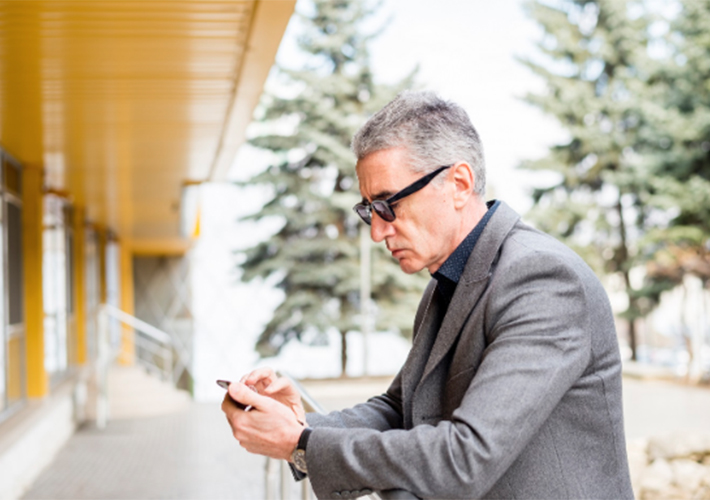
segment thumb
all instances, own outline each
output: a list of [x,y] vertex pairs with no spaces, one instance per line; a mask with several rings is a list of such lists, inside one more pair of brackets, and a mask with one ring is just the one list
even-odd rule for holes
[[258,408],[264,406],[264,401],[268,401],[270,399],[261,395],[260,395],[251,388],[240,382],[232,382],[229,387],[228,393],[234,400],[247,406],[252,406]]

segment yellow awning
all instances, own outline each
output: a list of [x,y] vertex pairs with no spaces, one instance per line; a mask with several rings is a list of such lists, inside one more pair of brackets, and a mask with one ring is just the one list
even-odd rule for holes
[[48,188],[69,194],[75,204],[86,207],[88,218],[115,230],[136,252],[180,252],[188,242],[179,234],[181,188],[188,183],[223,180],[242,141],[296,0],[0,0],[0,145],[24,165],[45,168]]

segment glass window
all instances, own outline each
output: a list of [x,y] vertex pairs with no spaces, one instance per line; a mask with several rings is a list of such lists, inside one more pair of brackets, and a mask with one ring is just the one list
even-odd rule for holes
[[99,250],[98,237],[96,231],[91,227],[86,229],[85,234],[85,276],[86,298],[86,329],[87,355],[91,361],[97,358],[98,314],[100,303],[100,275]]
[[22,210],[13,200],[6,203],[7,211],[7,268],[9,296],[8,295],[9,325],[24,324],[24,303],[22,233]]
[[[6,374],[5,372],[6,364],[6,333],[5,310],[4,303],[5,305],[4,265],[0,265],[0,294],[0,328],[0,415],[7,406]],[[4,205],[0,202],[0,249],[4,249],[4,244],[5,240],[4,235]],[[0,259],[0,264],[4,262],[4,259]],[[4,255],[4,251],[1,253]]]
[[0,415],[15,404],[25,399],[26,394],[25,365],[24,297],[23,272],[22,215],[21,189],[22,177],[21,168],[11,160],[7,155],[0,151],[1,170],[0,197],[0,285]]
[[[106,246],[106,302],[111,305],[117,308],[121,309],[120,296],[120,248],[118,243],[112,235],[109,235],[109,240]],[[115,318],[111,318],[109,322],[109,335],[111,346],[116,349],[120,348],[121,342],[122,330],[120,322]]]
[[73,294],[71,274],[73,255],[71,228],[67,217],[68,213],[66,201],[56,195],[47,195],[44,199],[43,238],[43,287],[44,311],[45,369],[54,383],[66,373],[72,360],[69,353],[75,348],[72,307],[70,298]]

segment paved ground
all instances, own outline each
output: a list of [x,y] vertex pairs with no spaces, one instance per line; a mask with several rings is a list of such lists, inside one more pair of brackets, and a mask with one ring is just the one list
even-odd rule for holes
[[60,452],[54,462],[41,476],[24,498],[33,499],[210,499],[226,498],[253,499],[264,498],[263,483],[264,460],[244,453],[231,437],[229,428],[218,405],[193,404],[187,409],[168,415],[111,421],[105,430],[100,431],[92,427],[81,428]]
[[710,429],[710,387],[700,387],[660,381],[646,381],[624,378],[624,404],[626,435],[628,440],[679,432],[702,432],[707,433]]
[[[265,460],[245,453],[232,438],[218,404],[193,404],[177,406],[170,414],[114,419],[103,432],[89,426],[79,430],[23,498],[28,499],[241,499],[249,500],[265,498]],[[682,430],[707,430],[710,419],[710,389],[690,387],[673,384],[625,379],[625,408],[627,433],[630,440],[656,434]],[[328,410],[365,400],[368,396],[382,391],[387,385],[385,378],[339,384],[331,382],[314,382],[306,385],[308,392]],[[291,483],[290,498],[299,498],[298,487]]]

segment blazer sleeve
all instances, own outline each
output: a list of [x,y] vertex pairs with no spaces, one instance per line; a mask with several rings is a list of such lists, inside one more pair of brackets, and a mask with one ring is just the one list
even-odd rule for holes
[[[418,425],[409,430],[395,429],[382,432],[382,428],[359,429],[315,428],[310,438],[307,457],[312,485],[318,498],[347,497],[344,493],[371,490],[404,489],[420,497],[475,498],[483,496],[509,468],[587,366],[590,354],[589,330],[591,326],[583,280],[569,263],[555,255],[538,255],[531,261],[517,261],[506,267],[490,285],[490,293],[484,302],[488,343],[481,363],[452,418],[433,425]],[[465,325],[464,328],[483,329],[483,325]]]
[[332,412],[326,415],[311,413],[307,414],[307,423],[314,428],[326,427],[337,428],[367,428],[384,431],[403,427],[401,392],[401,371],[395,378],[389,388],[384,394],[371,398],[365,403],[359,404],[351,408]]

